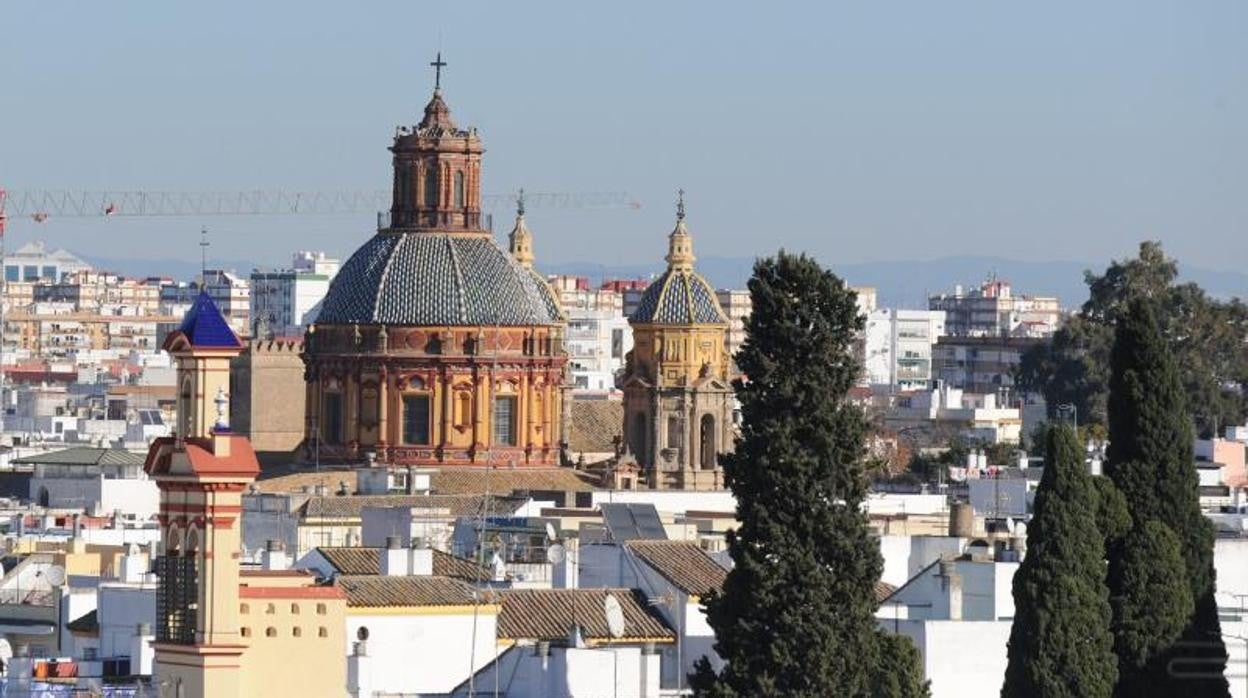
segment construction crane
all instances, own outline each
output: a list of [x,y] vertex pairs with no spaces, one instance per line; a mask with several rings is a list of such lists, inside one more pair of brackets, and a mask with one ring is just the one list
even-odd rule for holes
[[[11,191],[0,190],[0,235],[7,215],[13,219],[28,218],[35,223],[43,223],[54,218],[131,217],[314,215],[336,215],[383,211],[391,208],[391,190],[286,191],[282,190],[213,191],[188,192],[141,190],[119,191],[53,190]],[[562,209],[640,208],[640,204],[625,192],[525,192],[525,206]],[[517,197],[512,194],[482,195],[482,207],[487,210],[514,203]]]

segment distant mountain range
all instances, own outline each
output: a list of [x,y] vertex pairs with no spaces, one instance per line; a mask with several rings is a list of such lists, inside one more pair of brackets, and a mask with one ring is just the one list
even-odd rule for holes
[[[853,285],[876,287],[880,306],[924,308],[928,294],[952,291],[957,284],[969,289],[994,274],[1011,282],[1016,292],[1038,295],[1057,295],[1065,308],[1077,307],[1088,297],[1082,274],[1089,268],[1101,272],[1108,262],[1095,264],[1069,261],[1028,261],[986,256],[954,256],[927,261],[898,261],[830,264],[832,269]],[[93,265],[129,276],[170,276],[186,281],[199,274],[199,263],[193,260],[130,260],[83,257]],[[603,265],[590,262],[568,262],[541,265],[544,273],[583,275],[596,281],[606,278],[646,278],[661,272],[661,264]],[[1212,270],[1180,265],[1183,281],[1195,281],[1217,298],[1248,297],[1248,273]],[[744,288],[752,270],[753,258],[703,256],[697,262],[697,269],[719,288]],[[252,261],[228,261],[214,260],[209,263],[212,268],[233,269],[246,276],[257,264]]]

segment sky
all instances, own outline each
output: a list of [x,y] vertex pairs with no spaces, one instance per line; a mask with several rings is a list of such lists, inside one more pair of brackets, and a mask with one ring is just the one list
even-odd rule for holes
[[[5,0],[0,26],[0,186],[12,190],[322,190],[387,188],[391,179],[388,147],[396,125],[416,123],[433,87],[429,62],[440,48],[446,61],[444,93],[458,124],[478,126],[486,147],[485,193],[622,191],[642,207],[528,210],[539,261],[661,265],[678,187],[687,190],[688,220],[699,255],[755,256],[780,248],[809,251],[830,264],[967,255],[1096,262],[1129,255],[1141,239],[1160,239],[1184,263],[1215,269],[1242,269],[1248,254],[1248,4],[1240,0],[1114,0],[1035,3],[947,0],[943,2],[453,2],[76,2]],[[345,216],[215,217],[14,220],[7,244],[37,239],[104,258],[198,259],[200,226],[209,227],[213,258],[279,265],[296,249],[322,249],[345,257],[373,232],[375,217],[369,213]],[[510,228],[510,211],[496,210],[499,234]]]

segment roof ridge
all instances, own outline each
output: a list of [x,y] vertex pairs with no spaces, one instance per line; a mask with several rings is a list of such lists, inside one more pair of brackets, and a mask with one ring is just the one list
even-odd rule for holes
[[[383,291],[388,284],[391,267],[396,259],[400,256],[401,249],[408,241],[407,235],[401,235],[393,247],[386,256],[381,276],[378,280],[376,292],[373,297],[370,312],[371,317],[377,318],[381,300],[384,295]],[[326,296],[329,297],[328,290]]]
[[443,234],[443,238],[446,242],[455,276],[457,282],[455,287],[456,303],[459,315],[459,321],[464,324],[468,324],[469,321],[465,296],[466,289],[458,252],[453,241],[451,236]]

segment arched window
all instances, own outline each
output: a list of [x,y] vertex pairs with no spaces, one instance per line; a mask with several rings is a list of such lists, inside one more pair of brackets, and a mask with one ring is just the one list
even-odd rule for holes
[[271,615],[276,613],[276,607],[274,603],[270,603],[266,605],[265,613]]
[[635,456],[644,462],[646,450],[646,442],[647,424],[645,414],[639,412],[634,415],[630,437],[631,445]]
[[325,615],[327,612],[327,608],[326,604],[322,603],[318,603],[316,606],[316,613],[319,615]]
[[276,628],[272,627],[267,627],[265,631],[266,637],[277,637],[277,632]]
[[706,471],[715,469],[717,461],[715,425],[715,419],[713,415],[707,414],[701,418],[700,429],[700,452],[701,468]]
[[323,638],[328,637],[328,631],[326,627],[320,626],[318,629],[318,637]]
[[241,636],[246,638],[251,636],[251,632],[249,627],[244,626],[240,630]]
[[465,191],[464,189],[465,181],[464,173],[460,171],[455,172],[454,189],[454,206],[457,208],[464,208]]
[[425,175],[424,202],[427,207],[436,207],[438,202],[438,184],[436,168],[432,168],[427,170]]
[[245,603],[240,603],[240,614],[249,614],[249,604]]
[[297,638],[302,636],[301,628],[296,626],[292,630],[292,636]]
[[292,615],[297,615],[301,612],[297,603],[292,603],[290,607],[290,611]]

